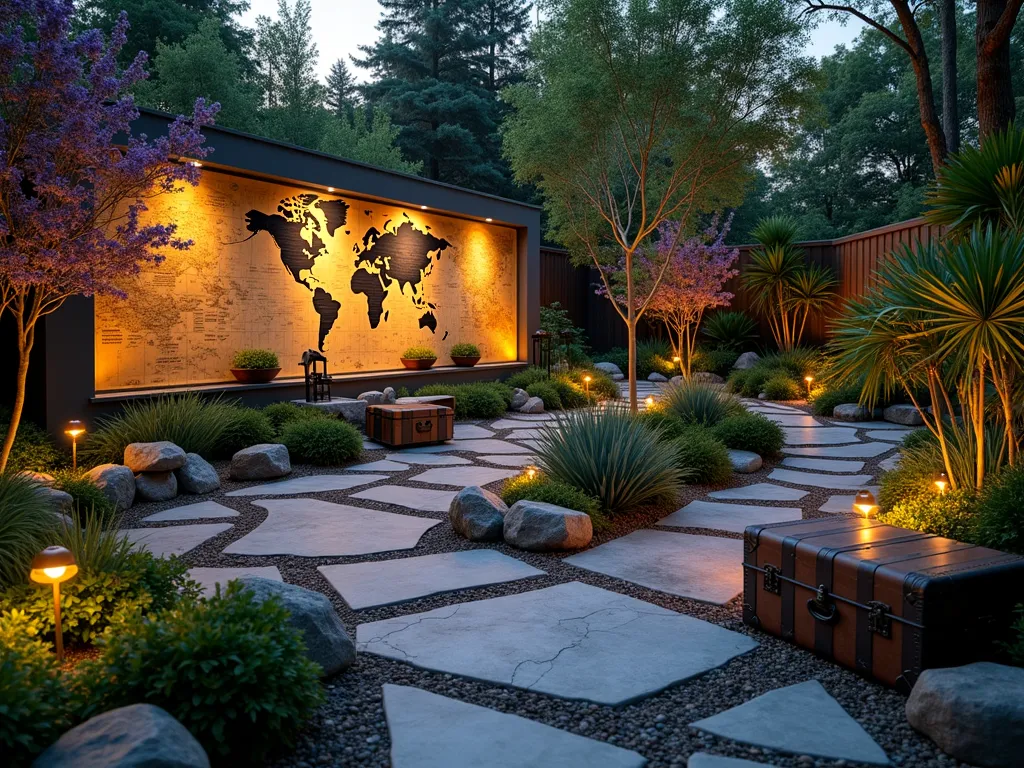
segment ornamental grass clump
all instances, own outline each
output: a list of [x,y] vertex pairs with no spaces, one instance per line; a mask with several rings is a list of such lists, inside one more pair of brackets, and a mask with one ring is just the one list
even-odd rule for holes
[[229,458],[238,451],[254,445],[274,442],[276,437],[276,431],[270,419],[262,410],[238,406],[224,406],[229,414],[229,422],[218,441],[216,453],[219,457]]
[[665,388],[662,399],[663,408],[676,416],[685,424],[693,424],[708,427],[713,426],[727,417],[742,412],[742,406],[737,400],[718,386],[694,380],[690,378]]
[[654,504],[674,500],[688,473],[679,466],[676,451],[660,441],[660,429],[650,426],[624,408],[613,407],[605,409],[581,409],[568,412],[558,420],[557,429],[545,430],[537,444],[538,465],[551,479],[570,485],[599,500],[604,511],[614,514],[621,514],[646,504]]
[[52,542],[59,524],[53,505],[46,493],[37,483],[12,471],[0,473],[0,588],[26,582],[32,558]]

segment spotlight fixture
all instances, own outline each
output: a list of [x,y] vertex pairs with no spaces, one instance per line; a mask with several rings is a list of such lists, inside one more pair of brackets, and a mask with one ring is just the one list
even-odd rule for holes
[[593,378],[589,375],[584,375],[583,380],[585,387],[585,393],[589,398],[589,385]]
[[332,186],[328,186],[327,189],[328,192],[331,193],[335,192],[335,188]]
[[489,217],[488,217],[484,220],[487,222],[493,222],[493,218]]
[[934,483],[940,495],[942,495],[947,491],[949,484],[949,479],[947,474],[943,471],[935,477]]
[[533,480],[536,476],[538,471],[536,466],[532,465],[528,465],[525,469],[525,474],[528,479]]
[[64,433],[71,437],[73,445],[73,470],[77,469],[77,439],[86,432],[83,423],[79,420],[70,420]]
[[428,206],[425,205],[421,205],[420,208],[422,210],[427,210]]
[[64,547],[56,546],[49,546],[36,555],[31,562],[30,579],[35,582],[44,584],[48,583],[52,585],[54,604],[55,634],[56,657],[59,662],[63,659],[63,648],[60,603],[60,583],[66,581],[76,575],[78,570],[73,554]]
[[804,377],[807,386],[808,396],[810,396],[811,390],[811,386],[814,380],[814,377],[810,375]]
[[853,505],[853,511],[865,518],[873,518],[879,509],[875,497],[871,491],[865,489],[858,492],[855,497]]

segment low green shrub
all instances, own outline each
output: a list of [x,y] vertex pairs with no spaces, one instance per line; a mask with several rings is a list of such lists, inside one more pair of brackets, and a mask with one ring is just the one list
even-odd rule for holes
[[163,708],[184,724],[210,754],[235,762],[260,761],[278,745],[288,745],[323,699],[316,665],[305,656],[301,631],[290,626],[286,609],[276,600],[258,601],[238,583],[230,583],[226,591],[201,602],[186,603],[160,615],[156,621],[131,621],[105,639],[101,657],[80,667],[85,689],[90,692],[84,716],[135,703],[149,703]]
[[674,413],[667,410],[658,403],[645,409],[637,415],[638,420],[653,429],[661,441],[672,441],[681,436],[688,426]]
[[25,583],[32,558],[52,542],[59,524],[51,502],[43,490],[33,481],[12,471],[0,474],[0,587]]
[[719,311],[709,316],[705,319],[701,329],[702,334],[721,348],[730,349],[740,351],[750,346],[757,340],[758,334],[757,324],[751,317],[740,311]]
[[28,765],[34,756],[50,745],[71,725],[68,718],[72,690],[61,678],[53,653],[37,638],[34,624],[18,611],[0,613],[0,754],[4,754],[4,764],[15,768]]
[[712,428],[712,434],[729,449],[751,451],[767,458],[774,457],[780,454],[784,443],[784,434],[782,428],[761,414],[747,413],[738,413],[724,419]]
[[314,407],[303,407],[290,402],[283,401],[271,404],[263,408],[261,412],[268,419],[275,434],[278,434],[285,424],[295,421],[324,420],[336,419],[336,416]]
[[861,386],[854,384],[846,384],[842,385],[827,383],[823,386],[812,389],[810,401],[815,415],[827,417],[831,417],[836,406],[849,403],[858,403],[861,395]]
[[624,408],[614,407],[601,410],[583,409],[569,411],[561,418],[558,430],[545,430],[537,445],[538,464],[551,479],[570,485],[600,500],[603,510],[613,513],[623,513],[642,505],[674,500],[687,473],[678,465],[676,451],[660,441],[656,430]]
[[551,382],[558,394],[559,400],[564,409],[570,409],[590,406],[596,402],[596,398],[588,395],[584,386],[565,374],[560,374],[553,377]]
[[503,383],[510,388],[518,388],[526,390],[532,384],[542,381],[546,381],[548,377],[546,369],[540,367],[532,366],[507,377]]
[[338,465],[356,458],[362,453],[363,441],[361,433],[353,426],[339,419],[295,421],[286,424],[281,431],[280,441],[286,446],[293,461],[318,465]]
[[742,411],[742,406],[736,399],[717,386],[695,380],[691,378],[666,387],[663,392],[662,403],[664,409],[674,414],[685,424],[695,424],[708,427],[715,425],[725,418]]
[[594,363],[605,362],[611,363],[615,365],[620,369],[627,379],[629,378],[628,351],[626,348],[616,347],[602,353],[593,355],[592,359]]
[[590,516],[596,530],[607,525],[607,519],[602,513],[599,500],[572,486],[552,479],[542,473],[538,473],[535,477],[529,478],[525,474],[512,477],[506,480],[500,493],[502,500],[509,506],[523,499],[552,504],[586,513]]
[[104,519],[111,519],[116,511],[114,505],[92,479],[79,471],[60,470],[54,473],[54,487],[71,495],[73,500],[72,509],[80,515],[94,513]]
[[[727,380],[727,387],[730,391],[746,397],[756,397],[763,391],[768,380],[774,377],[789,378],[790,374],[785,369],[756,365],[749,369],[732,371]],[[791,379],[796,386],[796,379]]]
[[[55,445],[51,437],[46,431],[30,421],[22,419],[19,424],[14,443],[7,464],[7,470],[13,472],[25,470],[40,472],[50,472],[65,463],[65,458]],[[7,434],[11,414],[6,408],[0,407],[0,440]]]
[[462,343],[457,343],[452,346],[449,353],[453,357],[478,357],[482,355],[478,346],[472,343],[460,342]]
[[280,363],[277,355],[273,350],[260,348],[245,348],[236,352],[232,359],[231,367],[238,369],[269,369],[280,368]]
[[539,381],[529,385],[526,389],[527,393],[533,397],[539,397],[543,402],[545,410],[549,411],[554,410],[561,410],[563,406],[560,396],[558,388],[553,381]]
[[727,377],[739,356],[737,351],[729,349],[715,349],[711,350],[697,349],[694,354],[691,364],[691,372],[710,372],[723,377]]
[[411,346],[402,353],[401,357],[405,359],[416,360],[423,359],[428,360],[437,358],[436,354],[431,348],[424,346]]
[[768,399],[777,401],[798,400],[804,396],[805,388],[788,375],[782,374],[776,374],[768,378],[764,385],[763,391]]
[[978,543],[995,549],[1018,554],[1024,554],[1024,469],[1018,466],[1003,469],[997,476],[988,479],[978,501],[974,540]]
[[261,410],[245,407],[227,406],[222,406],[230,415],[229,421],[218,442],[216,455],[225,458],[233,456],[237,451],[254,445],[276,442],[276,433],[273,424],[266,414]]
[[[71,514],[71,520],[62,520],[55,542],[71,551],[79,568],[85,571],[109,573],[117,573],[122,570],[132,570],[134,544],[128,537],[120,534],[112,520],[92,512],[81,513],[76,511]],[[142,569],[141,563],[137,563],[138,569]]]
[[508,408],[511,398],[511,390],[503,384],[494,382],[477,382],[474,383],[454,385],[448,384],[440,384],[428,385],[416,390],[416,396],[447,395],[455,398],[455,419],[475,419],[494,418],[503,414]]
[[[670,378],[680,373],[678,365],[672,361],[673,353],[671,345],[665,341],[655,339],[637,341],[637,378],[641,380],[647,379],[651,373],[656,372]],[[611,362],[618,366],[627,379],[631,378],[628,363],[628,350],[623,348],[614,348],[606,352],[593,356],[594,362]]]
[[878,514],[878,519],[886,524],[933,534],[962,541],[970,541],[975,522],[974,508],[978,500],[973,490],[949,491],[941,495],[933,490],[926,494],[907,496]]
[[757,362],[757,366],[773,369],[781,369],[785,371],[796,381],[803,382],[806,375],[817,375],[825,365],[822,354],[819,349],[803,347],[797,347],[791,350],[767,353]]
[[726,446],[707,429],[696,424],[687,427],[676,441],[678,464],[687,474],[687,482],[705,484],[721,484],[729,481],[732,474],[732,467]]

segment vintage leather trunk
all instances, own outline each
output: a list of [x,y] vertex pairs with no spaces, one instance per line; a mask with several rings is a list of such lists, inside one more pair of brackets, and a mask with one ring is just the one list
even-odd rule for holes
[[752,526],[745,530],[743,622],[788,640],[865,675],[908,691],[924,669],[958,665],[993,657],[1011,622],[1015,606],[1024,600],[1024,558],[989,549],[860,518],[844,517]]
[[393,447],[438,443],[453,439],[454,421],[453,409],[444,406],[420,404],[369,405],[366,410],[366,433],[370,439]]

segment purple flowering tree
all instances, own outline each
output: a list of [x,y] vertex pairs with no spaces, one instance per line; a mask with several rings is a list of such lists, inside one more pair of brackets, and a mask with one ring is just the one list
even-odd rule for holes
[[9,313],[15,322],[18,350],[16,395],[0,458],[0,472],[6,467],[23,410],[30,355],[40,319],[58,309],[70,296],[102,294],[124,297],[118,281],[139,271],[142,264],[160,262],[159,248],[188,248],[192,242],[176,238],[174,224],[142,224],[147,199],[198,183],[199,168],[181,158],[198,160],[207,154],[199,128],[212,122],[218,107],[198,100],[191,118],[179,117],[164,136],[151,141],[144,136],[130,137],[130,124],[139,116],[128,90],[144,76],[145,53],[122,72],[116,58],[125,41],[128,21],[123,13],[106,42],[98,29],[72,36],[72,0],[0,0],[0,314]]

